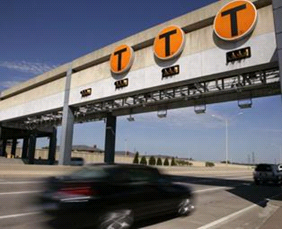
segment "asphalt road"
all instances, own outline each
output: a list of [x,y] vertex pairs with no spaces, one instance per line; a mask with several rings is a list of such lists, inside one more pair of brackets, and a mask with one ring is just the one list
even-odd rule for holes
[[[193,173],[177,175],[171,176],[175,181],[191,186],[196,197],[195,210],[192,214],[186,217],[182,217],[166,216],[149,220],[142,222],[137,225],[138,228],[155,229],[169,229],[174,228],[178,229],[197,228],[203,229],[218,228],[249,228],[258,228],[265,223],[268,218],[282,205],[281,201],[275,201],[277,195],[281,194],[281,187],[271,185],[255,186],[252,181],[251,171],[239,172],[235,171],[227,174],[220,172],[208,175]],[[51,229],[51,218],[42,214],[34,202],[34,196],[44,188],[41,179],[15,178],[10,177],[0,178],[0,228],[19,229]]]

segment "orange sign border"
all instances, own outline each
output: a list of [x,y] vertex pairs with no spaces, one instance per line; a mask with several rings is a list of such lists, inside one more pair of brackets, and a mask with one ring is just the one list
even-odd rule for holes
[[[166,27],[161,30],[155,37],[153,45],[153,52],[156,57],[161,60],[169,60],[177,56],[184,50],[185,44],[185,34],[182,28],[176,25],[170,25]],[[180,29],[182,36],[183,41],[178,51],[173,54],[172,56],[166,57],[160,57],[156,54],[155,49],[155,45],[156,39],[162,32],[164,30],[169,27],[178,27],[176,28]]]
[[116,49],[115,47],[115,50],[122,46],[127,46],[125,47],[129,48],[131,55],[130,60],[127,66],[123,70],[119,71],[114,71],[111,66],[112,56],[113,55],[115,51],[112,52],[110,56],[110,69],[112,73],[117,74],[122,74],[130,69],[133,64],[135,57],[135,53],[132,47],[125,44],[123,44],[119,45]]
[[[250,34],[254,29],[257,22],[258,16],[258,14],[257,9],[253,3],[253,2],[246,0],[234,0],[226,4],[222,7],[221,8],[216,15],[213,24],[213,30],[216,35],[221,39],[227,41],[234,41],[239,40]],[[234,2],[238,2],[236,1],[243,1],[250,4],[254,9],[255,11],[255,18],[253,23],[249,29],[243,34],[234,38],[227,38],[220,36],[217,32],[215,28],[215,23],[217,18],[224,8],[228,5]]]

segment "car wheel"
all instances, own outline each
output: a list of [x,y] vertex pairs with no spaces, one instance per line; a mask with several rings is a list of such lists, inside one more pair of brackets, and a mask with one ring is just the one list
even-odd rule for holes
[[101,217],[99,221],[100,221],[98,228],[101,229],[127,229],[131,228],[132,225],[134,220],[132,210],[117,210],[109,212],[108,212]]
[[182,200],[178,206],[178,214],[182,216],[186,216],[187,215],[193,210],[194,210],[194,206],[192,204],[191,200],[188,198],[186,198]]

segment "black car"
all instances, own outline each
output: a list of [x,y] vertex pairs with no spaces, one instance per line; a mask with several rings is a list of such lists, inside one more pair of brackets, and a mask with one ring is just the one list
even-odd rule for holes
[[259,185],[260,183],[264,183],[271,182],[277,184],[281,183],[282,181],[282,172],[279,166],[280,165],[272,164],[257,164],[253,173],[253,176],[255,184]]
[[40,201],[45,212],[54,216],[64,227],[69,226],[79,227],[94,226],[98,228],[105,229],[130,228],[134,222],[160,215],[171,213],[177,213],[180,215],[187,215],[194,208],[192,204],[192,194],[189,187],[171,182],[166,176],[160,173],[158,169],[148,166],[124,164],[114,164],[110,165],[104,164],[95,164],[86,166],[68,176],[49,178],[46,184],[46,191],[40,195]]

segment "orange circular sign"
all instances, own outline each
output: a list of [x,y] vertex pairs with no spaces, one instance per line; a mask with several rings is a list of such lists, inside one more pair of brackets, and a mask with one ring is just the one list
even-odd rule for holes
[[252,2],[245,0],[235,0],[225,5],[221,9],[217,14],[214,21],[214,31],[218,37],[224,40],[230,41],[237,40],[249,34],[254,29],[257,19],[257,12],[256,8]]
[[116,74],[120,74],[125,72],[126,71],[132,66],[134,58],[134,52],[132,48],[127,45],[119,45],[121,46],[117,47],[111,55],[110,60],[110,67],[112,72]]
[[170,59],[180,54],[182,51],[184,47],[185,41],[185,36],[183,31],[180,27],[176,26],[169,26],[162,30],[156,37],[154,41],[154,53],[157,58],[164,60]]

